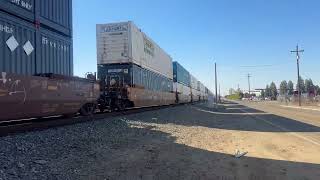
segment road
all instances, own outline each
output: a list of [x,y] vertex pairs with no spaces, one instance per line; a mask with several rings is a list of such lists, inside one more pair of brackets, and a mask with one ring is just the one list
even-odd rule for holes
[[[227,103],[217,109],[208,104],[187,105],[113,118],[107,118],[103,121],[91,122],[70,126],[13,136],[0,139],[0,154],[7,155],[1,159],[3,165],[0,168],[0,179],[10,179],[14,177],[20,179],[69,179],[158,179],[174,179],[195,180],[199,179],[220,180],[275,180],[318,180],[320,176],[320,121],[318,112],[312,112],[281,107],[274,104],[262,103]],[[239,158],[235,157],[236,151],[248,153]],[[13,151],[18,147],[27,153]],[[34,160],[40,158],[45,160],[35,164]]]

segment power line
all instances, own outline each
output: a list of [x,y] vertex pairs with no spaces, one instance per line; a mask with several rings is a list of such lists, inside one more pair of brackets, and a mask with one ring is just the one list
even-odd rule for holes
[[271,67],[276,65],[270,65],[272,64],[268,65],[249,65],[239,66],[242,68],[249,68],[262,67]]

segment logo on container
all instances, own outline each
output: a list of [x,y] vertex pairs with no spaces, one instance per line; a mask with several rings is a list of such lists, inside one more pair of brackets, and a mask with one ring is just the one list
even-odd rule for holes
[[23,0],[11,0],[11,3],[13,3],[24,8],[28,10],[32,10],[33,6],[29,3]]
[[128,30],[128,26],[124,24],[118,24],[114,25],[110,25],[106,26],[103,28],[103,32],[113,32],[126,31]]
[[10,34],[14,33],[13,32],[13,28],[2,24],[0,24],[0,31]]

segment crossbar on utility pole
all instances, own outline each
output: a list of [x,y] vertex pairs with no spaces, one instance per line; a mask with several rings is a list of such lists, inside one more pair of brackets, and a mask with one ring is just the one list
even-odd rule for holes
[[297,63],[297,67],[298,83],[298,96],[299,106],[301,106],[301,92],[302,94],[301,90],[300,77],[300,67],[299,69],[300,54],[298,54],[304,52],[304,50],[299,50],[299,46],[297,44],[296,49],[296,50],[290,52],[295,53],[296,53]]

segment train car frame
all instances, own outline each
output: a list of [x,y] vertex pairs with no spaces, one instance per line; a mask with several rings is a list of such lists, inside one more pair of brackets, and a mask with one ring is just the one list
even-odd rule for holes
[[122,110],[129,107],[136,107],[157,106],[174,104],[176,100],[175,94],[173,91],[173,80],[153,71],[145,69],[135,64],[131,63],[126,63],[124,64],[116,64],[98,65],[98,77],[100,81],[101,95],[99,101],[99,109],[103,111],[108,108],[112,110]]
[[47,117],[49,116],[64,115],[68,116],[76,114],[79,112],[84,115],[88,115],[94,113],[97,100],[99,97],[99,84],[93,79],[88,79],[51,74],[40,74],[37,76],[30,76],[20,75],[3,72],[1,72],[0,77],[0,120],[9,120],[31,118]]

